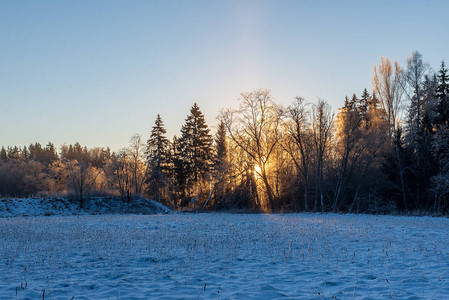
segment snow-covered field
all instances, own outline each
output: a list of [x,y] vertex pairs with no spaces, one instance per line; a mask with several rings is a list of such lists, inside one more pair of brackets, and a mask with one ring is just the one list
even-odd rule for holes
[[449,296],[449,220],[445,218],[321,214],[253,215],[221,214],[171,214],[167,215],[123,215],[20,217],[0,219],[0,299],[41,299],[45,288],[45,299],[266,299],[442,299]]

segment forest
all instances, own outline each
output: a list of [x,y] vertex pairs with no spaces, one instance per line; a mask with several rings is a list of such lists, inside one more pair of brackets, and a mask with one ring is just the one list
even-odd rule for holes
[[255,90],[241,94],[239,107],[223,109],[217,117],[218,123],[216,133],[212,133],[199,106],[194,102],[181,128],[181,134],[169,139],[161,115],[157,116],[148,138],[138,135],[132,136],[126,149],[114,152],[107,148],[88,148],[78,143],[57,147],[52,143],[2,147],[0,151],[0,197],[70,197],[77,200],[81,207],[90,196],[117,196],[128,202],[135,197],[151,198],[175,209],[186,209],[195,201],[196,207],[211,210],[241,209],[268,212],[295,211],[374,213],[372,214],[426,212],[448,214],[449,203],[449,73],[443,60],[436,72],[424,61],[420,53],[414,51],[403,65],[383,57],[373,69],[372,86],[341,99],[344,105],[334,111],[324,99],[312,101],[297,96],[288,107],[275,102],[269,90]]

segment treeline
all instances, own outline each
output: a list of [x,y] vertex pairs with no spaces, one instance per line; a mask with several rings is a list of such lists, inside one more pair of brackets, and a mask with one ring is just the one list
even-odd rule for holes
[[104,148],[89,149],[78,144],[60,147],[59,154],[51,143],[43,147],[37,143],[28,147],[8,147],[0,150],[0,194],[6,196],[51,195],[66,194],[76,196],[82,206],[84,197],[91,195],[119,195],[127,202],[135,196],[146,196],[176,208],[188,207],[194,201],[196,206],[211,209],[245,208],[266,211],[332,211],[386,213],[394,211],[431,211],[447,213],[449,200],[449,73],[443,61],[435,74],[417,51],[413,52],[403,67],[385,57],[373,70],[372,89],[344,98],[344,104],[335,114],[327,102],[320,99],[312,104],[299,96],[288,108],[275,103],[269,91],[259,90],[241,94],[239,108],[222,110],[218,118],[219,122],[215,135],[211,134],[204,116],[196,103],[192,107],[181,129],[181,135],[168,140],[162,118],[158,115],[147,141],[137,134],[131,138],[129,147],[116,153]]

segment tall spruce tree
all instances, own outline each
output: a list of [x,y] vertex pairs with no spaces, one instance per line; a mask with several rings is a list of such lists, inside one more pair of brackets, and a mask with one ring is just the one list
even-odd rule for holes
[[175,197],[177,200],[175,206],[182,205],[186,197],[185,192],[185,185],[186,179],[182,157],[180,151],[179,138],[175,135],[172,140],[171,151],[171,162],[172,166],[171,173],[171,177],[176,187],[174,193],[175,191]]
[[206,179],[206,175],[210,174],[213,161],[212,136],[206,122],[205,118],[198,105],[194,103],[190,110],[190,114],[186,118],[185,123],[182,127],[181,132],[181,136],[179,139],[179,148],[178,150],[182,160],[184,178],[181,184],[185,189],[187,193],[186,196],[190,196],[194,191],[192,190],[195,185],[201,185],[205,183]]
[[369,119],[368,121],[367,117],[370,104],[371,97],[369,93],[366,88],[363,91],[361,96],[359,100],[358,109],[360,113],[362,120],[364,120],[367,125],[369,123]]
[[7,158],[7,153],[5,147],[4,149],[3,145],[0,151],[0,160],[5,161],[6,161],[8,157]]
[[218,127],[215,138],[215,145],[214,168],[214,176],[216,181],[215,204],[218,205],[222,204],[222,201],[225,196],[227,183],[225,182],[225,178],[227,174],[229,169],[228,152],[226,132],[225,122],[221,120]]
[[437,120],[437,124],[442,125],[447,125],[449,122],[449,74],[444,61],[442,61],[440,69],[437,76],[438,84],[436,91],[436,95],[438,99],[437,111],[438,115]]
[[168,178],[167,176],[169,172],[170,143],[166,136],[166,130],[162,119],[159,114],[158,114],[151,132],[150,138],[147,141],[146,149],[145,153],[147,158],[147,162],[149,166],[150,174],[148,179],[149,183],[150,194],[156,199],[160,201],[162,196],[162,190]]
[[[414,165],[416,177],[412,177],[412,182],[408,185],[416,187],[416,191],[413,196],[416,209],[429,208],[433,199],[429,192],[430,184],[429,178],[437,174],[438,169],[438,165],[432,153],[432,143],[434,136],[433,125],[435,117],[435,109],[437,101],[435,94],[437,83],[436,76],[428,76],[426,75],[422,84],[422,112],[420,122],[420,130],[417,134],[416,147],[417,150],[414,156],[419,156],[415,160],[415,165]],[[416,162],[418,160],[419,166]]]
[[30,154],[26,146],[24,146],[22,151],[21,154],[23,160],[28,160],[30,156]]
[[222,171],[225,166],[227,163],[227,146],[226,129],[224,121],[220,121],[216,135],[215,140],[215,169],[221,171]]

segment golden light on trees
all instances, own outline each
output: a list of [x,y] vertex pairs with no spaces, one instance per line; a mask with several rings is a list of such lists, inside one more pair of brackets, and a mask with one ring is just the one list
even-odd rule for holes
[[262,172],[262,168],[257,164],[256,163],[254,167],[254,171],[257,179],[258,178],[261,176]]

